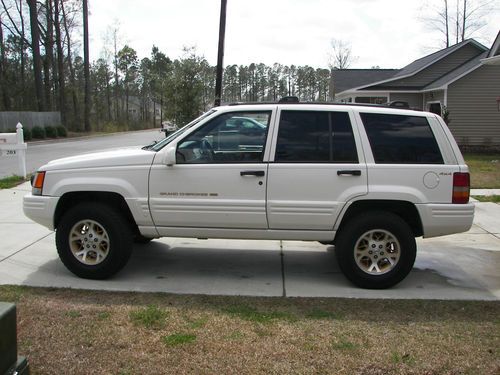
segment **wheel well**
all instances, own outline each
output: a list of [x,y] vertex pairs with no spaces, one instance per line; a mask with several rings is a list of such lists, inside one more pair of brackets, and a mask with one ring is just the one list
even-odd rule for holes
[[131,212],[124,198],[120,194],[111,192],[103,192],[81,191],[79,192],[72,192],[64,194],[59,200],[55,211],[54,222],[54,228],[57,228],[64,213],[72,207],[83,202],[97,202],[114,208],[124,215],[125,219],[129,222],[136,233],[140,233]]
[[399,216],[408,224],[416,237],[423,236],[423,230],[420,216],[414,204],[406,201],[386,200],[360,200],[352,203],[347,210],[343,217],[338,230],[340,231],[342,227],[346,223],[352,218],[356,216],[361,215],[369,211],[381,211],[390,212]]

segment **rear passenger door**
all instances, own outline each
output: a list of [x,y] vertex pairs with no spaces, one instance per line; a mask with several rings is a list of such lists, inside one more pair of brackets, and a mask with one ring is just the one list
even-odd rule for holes
[[296,106],[285,106],[279,112],[279,123],[273,134],[274,139],[271,159],[268,170],[267,211],[269,229],[332,230],[336,219],[345,202],[353,198],[367,193],[367,174],[358,132],[352,129],[353,117],[349,111],[331,111],[322,106],[314,109],[301,109]]

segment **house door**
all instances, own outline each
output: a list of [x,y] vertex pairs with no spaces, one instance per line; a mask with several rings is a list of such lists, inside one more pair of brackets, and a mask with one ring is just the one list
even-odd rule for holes
[[436,102],[434,103],[429,103],[429,107],[428,111],[432,113],[434,113],[440,116],[442,115],[442,111],[441,104],[440,102]]

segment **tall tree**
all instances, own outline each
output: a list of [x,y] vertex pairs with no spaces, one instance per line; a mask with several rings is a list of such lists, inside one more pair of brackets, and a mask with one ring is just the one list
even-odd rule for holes
[[81,130],[80,109],[78,99],[78,92],[76,82],[76,76],[74,67],[73,62],[71,36],[70,28],[71,22],[68,12],[66,12],[65,3],[63,0],[61,0],[60,4],[60,8],[62,13],[62,22],[65,32],[66,43],[67,53],[67,61],[69,69],[70,76],[71,90],[73,106],[73,128],[76,130]]
[[439,33],[442,38],[442,45],[449,47],[452,40],[455,44],[461,42],[471,37],[483,27],[486,25],[487,19],[485,16],[493,7],[497,0],[439,0],[438,5],[434,6],[432,2],[427,8],[429,13],[424,16],[424,20],[430,29]]
[[138,60],[136,51],[127,45],[125,45],[118,53],[118,66],[120,70],[124,76],[123,80],[125,91],[125,113],[127,122],[129,122],[129,106],[130,88],[133,83],[136,79],[136,75],[138,67]]
[[347,69],[357,59],[353,56],[350,43],[339,39],[332,39],[330,43],[331,47],[331,50],[329,58],[329,65],[330,69]]
[[35,82],[35,89],[36,93],[37,107],[38,111],[44,111],[45,109],[43,89],[42,80],[42,68],[40,50],[40,37],[38,21],[38,17],[37,0],[27,0],[30,12],[30,24],[32,41],[33,65],[33,70]]
[[61,119],[63,125],[67,126],[67,107],[65,93],[65,79],[64,58],[63,45],[61,33],[60,6],[60,0],[54,0],[54,15],[55,37],[56,48],[57,52],[58,90],[58,94],[59,109],[61,113]]
[[45,13],[46,29],[44,34],[44,38],[45,55],[43,60],[44,80],[45,93],[46,107],[48,110],[52,110],[52,91],[53,87],[51,73],[54,74],[53,67],[53,47],[54,43],[53,30],[53,19],[52,0],[45,0]]
[[10,110],[10,100],[6,89],[5,91],[6,83],[6,75],[5,77],[6,69],[6,58],[4,38],[2,18],[2,14],[0,12],[0,88],[1,104],[0,109]]
[[85,86],[84,109],[84,128],[88,133],[91,129],[90,124],[90,69],[89,46],[89,37],[88,14],[88,0],[83,0],[83,21],[84,43],[84,74]]

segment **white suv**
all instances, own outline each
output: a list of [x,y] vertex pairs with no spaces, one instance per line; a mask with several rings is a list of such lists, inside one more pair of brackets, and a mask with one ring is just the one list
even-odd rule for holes
[[459,149],[443,120],[436,114],[375,106],[275,103],[271,104],[238,104],[214,108],[158,143],[139,149],[120,150],[55,160],[40,168],[34,177],[32,193],[24,197],[24,212],[29,218],[56,231],[57,251],[66,267],[80,277],[98,279],[110,277],[124,267],[130,256],[133,240],[145,242],[162,236],[175,237],[318,241],[334,245],[341,271],[356,285],[367,288],[387,288],[401,281],[411,271],[416,255],[415,237],[432,237],[467,231],[473,222],[474,206],[469,201],[469,173]]

